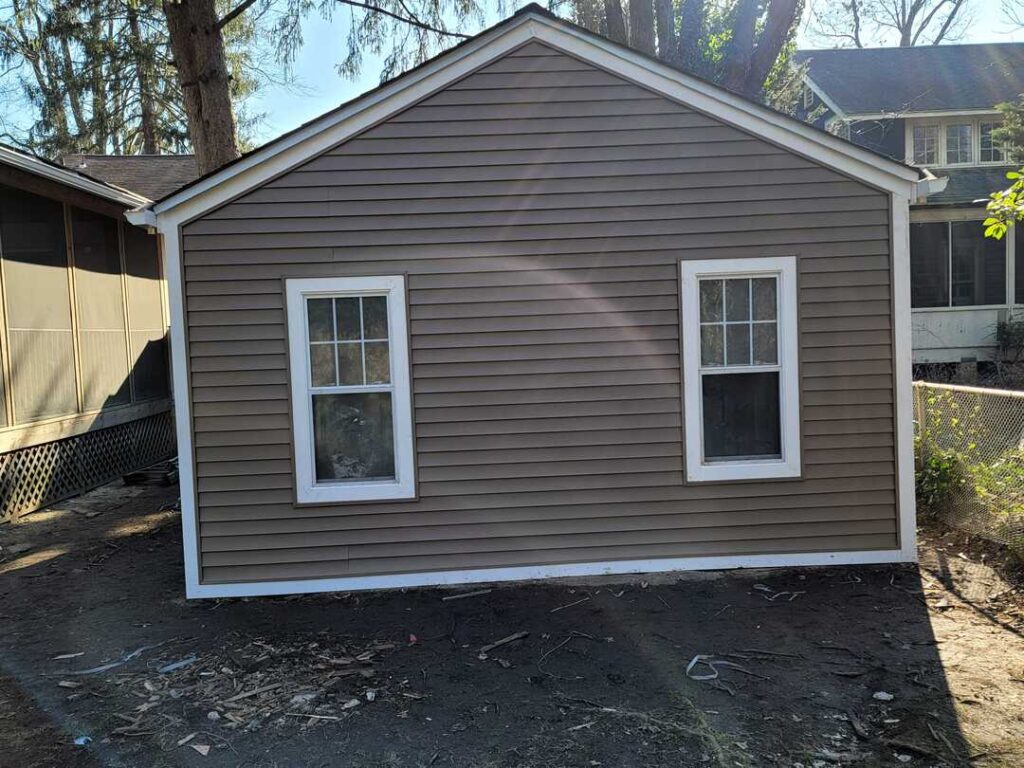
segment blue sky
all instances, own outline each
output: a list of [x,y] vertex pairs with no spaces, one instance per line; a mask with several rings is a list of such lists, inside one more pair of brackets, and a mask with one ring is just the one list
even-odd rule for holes
[[[295,74],[302,88],[296,90],[280,87],[268,88],[250,103],[254,111],[266,113],[266,117],[257,134],[258,143],[262,143],[378,85],[381,66],[379,59],[367,57],[358,79],[348,79],[337,75],[336,64],[342,58],[348,14],[340,11],[330,23],[315,15],[307,18],[303,26],[305,43],[295,62]],[[1000,8],[1002,0],[975,0],[973,5],[974,23],[969,33],[961,42],[969,43],[990,42],[1024,42],[1024,31],[1013,28],[1005,22]],[[498,21],[496,14],[489,22]],[[802,38],[801,45],[808,43]]]

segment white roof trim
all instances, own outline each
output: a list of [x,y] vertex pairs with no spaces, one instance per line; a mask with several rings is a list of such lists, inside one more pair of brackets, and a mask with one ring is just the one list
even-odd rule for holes
[[30,155],[14,151],[5,147],[0,147],[0,163],[26,171],[33,174],[89,193],[130,208],[147,205],[151,202],[148,198],[99,181],[95,181],[73,171],[62,169]]
[[525,12],[431,62],[272,143],[154,205],[161,229],[192,219],[264,183],[275,176],[327,150],[527,42],[538,41],[582,59],[734,125],[739,126],[861,180],[909,198],[918,175],[915,170],[889,160],[656,61],[617,44],[539,13]]
[[809,75],[805,73],[804,78],[805,83],[833,113],[835,119],[844,120],[848,117],[845,113],[831,98]]
[[908,110],[897,112],[860,113],[850,113],[845,116],[850,121],[893,119],[940,118],[960,116],[975,116],[1000,115],[1000,111],[993,109],[971,109],[969,110],[940,110],[920,111]]

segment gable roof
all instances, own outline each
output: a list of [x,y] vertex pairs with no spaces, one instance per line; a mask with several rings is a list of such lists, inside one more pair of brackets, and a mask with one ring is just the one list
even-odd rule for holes
[[533,3],[505,20],[394,79],[281,136],[154,203],[151,208],[128,215],[134,223],[156,225],[158,216],[164,216],[168,227],[187,221],[248,191],[403,110],[449,84],[530,41],[537,41],[594,65],[711,116],[793,150],[868,183],[910,197],[921,171],[853,144],[792,117],[755,102],[559,18]]
[[808,77],[829,103],[847,116],[856,115],[946,111],[991,110],[995,104],[1016,99],[1024,90],[1024,43],[945,45],[899,48],[800,50],[793,56],[796,64],[806,63]]
[[43,158],[0,144],[0,163],[29,173],[97,196],[101,198],[121,205],[129,209],[148,204],[152,199],[137,193],[89,176],[76,170],[66,168]]
[[119,155],[69,154],[60,159],[64,166],[93,178],[134,192],[152,200],[159,200],[199,177],[198,167],[195,155]]

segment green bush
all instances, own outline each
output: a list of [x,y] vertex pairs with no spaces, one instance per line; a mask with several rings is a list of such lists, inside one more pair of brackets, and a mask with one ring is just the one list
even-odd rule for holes
[[947,511],[955,494],[970,485],[970,472],[962,456],[952,449],[932,449],[921,455],[922,442],[918,439],[914,443],[918,458],[916,475],[916,494],[919,508],[930,514],[938,514]]

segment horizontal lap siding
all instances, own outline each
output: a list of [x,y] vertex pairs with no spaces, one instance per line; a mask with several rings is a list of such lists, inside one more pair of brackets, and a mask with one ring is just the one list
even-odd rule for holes
[[[337,576],[621,559],[891,548],[896,545],[888,200],[884,194],[552,50],[530,45],[184,228],[184,257],[203,578],[207,582]],[[417,502],[301,507],[294,506],[282,278],[366,274],[407,274],[419,493]],[[790,482],[688,485],[683,482],[677,259],[798,255],[804,478]]]

